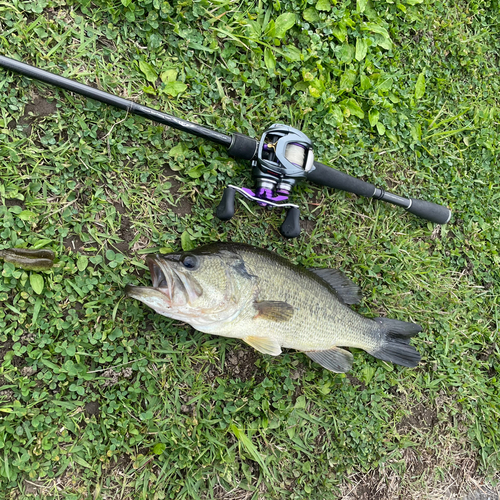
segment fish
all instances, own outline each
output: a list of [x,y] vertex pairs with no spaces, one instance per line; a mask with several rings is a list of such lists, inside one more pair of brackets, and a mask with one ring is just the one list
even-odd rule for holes
[[188,324],[197,330],[209,334],[240,339],[262,353],[274,356],[281,354],[283,348],[300,351],[326,369],[336,373],[345,373],[353,367],[353,354],[345,348],[360,348],[378,359],[411,368],[417,366],[421,358],[420,354],[410,343],[410,339],[422,330],[421,325],[383,317],[369,318],[361,315],[350,307],[361,300],[361,289],[337,269],[303,268],[268,250],[241,243],[216,242],[189,251],[148,257],[147,262],[152,279],[152,287],[127,285],[125,292],[129,297],[141,301],[159,314]]

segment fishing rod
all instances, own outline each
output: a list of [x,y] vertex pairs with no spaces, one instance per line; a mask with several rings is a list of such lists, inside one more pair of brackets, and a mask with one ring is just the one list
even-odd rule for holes
[[384,201],[401,207],[413,214],[435,223],[445,224],[451,219],[451,211],[446,207],[427,201],[403,197],[390,193],[371,184],[334,169],[315,160],[312,142],[304,133],[292,127],[281,124],[272,124],[258,140],[237,132],[225,134],[94,88],[16,60],[0,55],[0,67],[98,101],[216,143],[227,148],[227,153],[234,158],[250,161],[255,184],[254,189],[229,185],[225,188],[221,201],[216,210],[216,216],[222,220],[228,220],[233,217],[235,209],[235,195],[239,194],[265,207],[280,207],[288,210],[285,219],[280,229],[281,234],[288,239],[300,235],[299,206],[288,202],[289,195],[298,180],[304,179],[316,184],[346,191],[357,195]]

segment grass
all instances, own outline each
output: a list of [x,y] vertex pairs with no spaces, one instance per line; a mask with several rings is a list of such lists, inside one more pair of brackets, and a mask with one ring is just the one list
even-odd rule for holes
[[[317,159],[396,193],[450,206],[454,217],[446,227],[434,226],[388,205],[303,183],[294,191],[293,200],[301,206],[303,233],[291,242],[280,237],[281,215],[239,202],[235,218],[223,224],[213,216],[225,184],[251,185],[249,165],[229,159],[220,147],[0,69],[0,247],[50,248],[58,254],[56,267],[35,277],[4,262],[0,288],[0,489],[7,498],[123,499],[398,498],[439,498],[462,493],[472,484],[499,481],[500,353],[498,339],[500,282],[499,103],[500,11],[498,1],[372,1],[264,2],[123,0],[119,2],[46,0],[0,3],[0,53],[214,128],[257,136],[273,121],[300,127],[314,142]],[[348,376],[331,374],[293,351],[276,358],[260,355],[238,341],[208,336],[160,316],[122,294],[127,283],[149,283],[143,255],[218,241],[244,241],[271,249],[304,266],[341,267],[365,291],[360,313],[419,322],[425,329],[414,342],[424,361],[413,371],[383,363],[359,351]]]

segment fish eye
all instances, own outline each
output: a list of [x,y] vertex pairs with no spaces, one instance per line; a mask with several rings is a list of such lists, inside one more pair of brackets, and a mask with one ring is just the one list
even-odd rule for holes
[[187,255],[182,258],[181,262],[185,268],[192,270],[196,269],[198,266],[198,260],[195,256],[191,255]]

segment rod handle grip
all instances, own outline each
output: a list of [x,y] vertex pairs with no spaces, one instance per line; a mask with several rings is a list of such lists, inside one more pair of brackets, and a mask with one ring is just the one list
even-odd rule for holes
[[236,190],[230,187],[225,187],[221,201],[216,210],[216,216],[221,220],[229,220],[233,217],[235,210],[235,198]]
[[338,189],[366,197],[372,197],[375,192],[375,186],[371,184],[334,169],[319,162],[314,161],[314,169],[307,174],[307,179],[316,184]]
[[451,211],[447,207],[423,200],[411,199],[411,206],[406,210],[411,213],[425,219],[438,224],[447,224],[451,217]]

